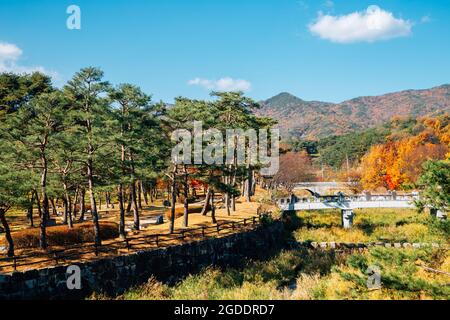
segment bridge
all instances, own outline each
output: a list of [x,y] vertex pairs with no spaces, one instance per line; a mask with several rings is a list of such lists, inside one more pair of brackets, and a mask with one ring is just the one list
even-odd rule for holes
[[[347,196],[342,193],[332,196],[321,196],[315,192],[314,197],[300,198],[294,195],[287,197],[277,199],[277,204],[282,211],[305,211],[314,210],[337,209],[341,210],[341,219],[343,228],[349,228],[353,225],[354,209],[369,208],[415,208],[414,202],[420,198],[418,193],[404,194],[399,195],[394,191],[387,194],[372,194],[368,192],[358,195]],[[431,208],[430,213],[440,219],[446,218],[444,212]]]
[[349,183],[331,181],[333,182],[301,182],[294,184],[294,191],[304,190],[309,191],[312,195],[317,196],[324,194],[340,192],[347,191],[349,190]]

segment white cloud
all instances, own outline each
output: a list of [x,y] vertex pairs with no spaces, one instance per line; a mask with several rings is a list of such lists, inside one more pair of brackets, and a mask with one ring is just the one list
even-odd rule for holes
[[15,45],[14,44],[4,43],[0,43],[0,63],[1,63],[5,61],[10,60],[14,61],[22,55],[22,50]]
[[43,67],[39,66],[35,66],[31,67],[21,65],[16,62],[19,60],[23,53],[23,52],[19,47],[14,44],[2,42],[0,42],[0,72],[11,72],[20,74],[27,73],[31,73],[37,71],[41,72],[54,77],[58,77],[57,76],[56,72],[52,72],[47,70]]
[[188,85],[197,85],[209,90],[224,91],[249,91],[251,88],[251,83],[245,80],[241,79],[234,79],[229,77],[225,77],[218,80],[213,80],[198,78],[193,79],[188,81]]
[[413,25],[410,21],[397,18],[390,12],[383,10],[377,6],[369,6],[364,12],[354,12],[347,15],[338,16],[326,15],[319,12],[317,20],[309,25],[309,31],[323,39],[338,43],[369,42],[407,36],[411,34],[411,30]]

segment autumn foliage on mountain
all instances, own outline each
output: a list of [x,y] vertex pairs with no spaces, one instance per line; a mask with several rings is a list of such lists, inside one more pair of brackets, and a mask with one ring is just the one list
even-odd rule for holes
[[[406,189],[413,186],[422,172],[422,164],[429,160],[437,160],[449,158],[450,154],[449,143],[450,145],[450,118],[447,114],[439,117],[431,118],[428,117],[418,118],[416,123],[413,127],[393,133],[388,137],[385,143],[372,146],[366,155],[361,158],[361,182],[364,188],[372,190],[381,187],[391,190]],[[402,124],[402,119],[398,118],[393,120],[394,123]]]
[[306,101],[287,93],[281,93],[271,98],[261,102],[261,108],[256,111],[259,115],[270,117],[278,121],[281,132],[283,138],[294,137],[311,140],[316,140],[332,136],[338,136],[376,127],[388,122],[393,117],[398,116],[415,118],[430,115],[437,115],[444,112],[450,112],[450,83],[440,86],[423,90],[408,90],[381,95],[360,97],[338,103],[331,103],[319,101]]

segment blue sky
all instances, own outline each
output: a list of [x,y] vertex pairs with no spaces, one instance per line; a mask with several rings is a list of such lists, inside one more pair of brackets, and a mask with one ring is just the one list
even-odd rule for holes
[[[242,88],[254,99],[265,99],[285,90],[304,99],[336,102],[362,95],[374,95],[405,89],[428,88],[450,82],[450,0],[332,0],[127,0],[40,0],[0,0],[0,70],[25,71],[40,68],[55,76],[59,85],[67,80],[79,69],[86,66],[97,66],[105,70],[105,78],[113,84],[128,82],[139,85],[156,100],[172,101],[178,95],[194,98],[207,98],[211,89]],[[70,30],[66,27],[67,7],[74,4],[81,8],[81,30]]]

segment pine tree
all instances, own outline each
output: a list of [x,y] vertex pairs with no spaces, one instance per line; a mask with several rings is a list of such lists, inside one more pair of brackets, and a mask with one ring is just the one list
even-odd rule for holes
[[65,95],[69,101],[70,107],[70,112],[69,116],[72,117],[74,133],[77,137],[78,142],[81,148],[79,159],[82,161],[86,171],[87,186],[91,207],[91,211],[94,225],[95,243],[97,246],[101,245],[99,219],[96,202],[95,195],[96,182],[95,177],[97,173],[96,166],[102,161],[106,161],[105,154],[111,153],[112,149],[110,135],[107,129],[108,125],[110,111],[107,99],[103,96],[109,88],[109,83],[102,81],[103,72],[97,68],[89,67],[78,71],[64,88]]
[[162,151],[161,146],[161,132],[158,121],[154,113],[157,108],[151,104],[151,97],[142,92],[138,87],[128,84],[122,84],[110,92],[109,97],[118,106],[114,109],[117,129],[115,139],[119,150],[120,160],[119,171],[116,175],[119,181],[118,186],[118,193],[120,213],[120,225],[119,232],[122,237],[125,237],[125,210],[124,206],[125,192],[125,185],[128,185],[131,198],[132,207],[134,215],[134,229],[139,230],[140,226],[139,212],[141,189],[139,186],[147,178],[155,176],[154,171],[156,169],[158,153]]
[[30,172],[39,176],[39,184],[38,188],[40,196],[36,196],[36,200],[42,207],[40,220],[40,247],[43,249],[47,248],[46,231],[47,221],[50,215],[49,208],[48,185],[50,160],[51,156],[49,151],[49,147],[55,136],[61,129],[63,114],[62,94],[57,91],[50,93],[44,93],[33,99],[7,119],[10,130],[7,134],[8,139],[15,142],[15,148],[11,151],[14,155],[14,159],[17,165]]

